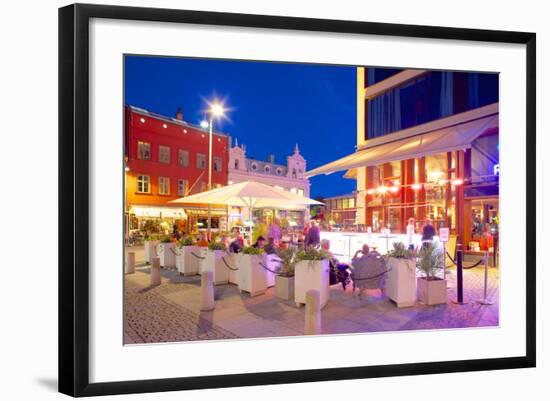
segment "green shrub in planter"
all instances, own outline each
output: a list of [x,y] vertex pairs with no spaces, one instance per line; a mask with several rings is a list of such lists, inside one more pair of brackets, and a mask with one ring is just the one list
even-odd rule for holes
[[407,259],[411,257],[411,253],[405,246],[402,242],[394,242],[393,245],[393,250],[389,251],[387,256],[400,259]]
[[163,243],[171,243],[172,241],[172,239],[168,236],[166,236],[162,238],[160,242]]
[[280,275],[286,277],[293,277],[295,272],[295,258],[296,252],[291,248],[287,248],[289,249],[279,250],[278,255],[281,260],[281,268],[279,272]]
[[264,251],[262,248],[258,248],[250,246],[251,247],[245,247],[243,250],[243,254],[254,255],[260,255],[264,253]]
[[187,237],[179,241],[178,247],[180,248],[184,246],[190,246],[194,245],[194,242],[193,237],[189,236],[187,236]]
[[213,251],[218,250],[226,250],[226,247],[220,242],[215,242],[213,241],[208,244],[208,249]]
[[330,258],[327,252],[321,249],[317,249],[312,247],[308,247],[304,249],[299,251],[298,251],[295,257],[295,262],[304,261],[316,261]]
[[422,247],[419,252],[417,262],[417,268],[423,273],[425,278],[429,281],[437,279],[437,274],[442,270],[444,261],[443,256],[443,252],[437,248],[437,246],[433,244],[429,244]]

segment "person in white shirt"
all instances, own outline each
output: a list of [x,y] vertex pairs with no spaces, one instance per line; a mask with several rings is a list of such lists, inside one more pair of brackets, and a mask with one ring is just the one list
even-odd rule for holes
[[415,221],[413,217],[409,218],[408,223],[406,230],[406,236],[409,250],[414,250],[415,246],[414,242],[415,226]]

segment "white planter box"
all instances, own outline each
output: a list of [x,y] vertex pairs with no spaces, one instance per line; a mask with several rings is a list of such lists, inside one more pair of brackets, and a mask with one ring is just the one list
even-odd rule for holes
[[146,264],[151,264],[152,262],[152,258],[157,256],[156,253],[156,248],[158,241],[144,241],[144,260]]
[[159,243],[157,246],[157,254],[160,259],[160,263],[161,267],[166,268],[171,268],[176,266],[176,258],[175,260],[176,252],[176,243]]
[[416,265],[414,260],[408,259],[402,259],[390,257],[387,262],[387,266],[389,270],[386,282],[386,296],[395,302],[398,308],[405,307],[409,307],[415,305],[417,299],[416,292]]
[[307,291],[314,289],[319,291],[320,295],[320,307],[323,308],[329,300],[329,263],[328,259],[319,261],[301,261],[295,264],[295,286],[294,299],[297,305],[305,304]]
[[207,271],[212,271],[214,274],[214,285],[223,284],[227,284],[229,281],[229,270],[226,266],[222,260],[222,257],[228,256],[226,252],[221,250],[214,250],[214,251],[206,249],[205,255],[205,259],[201,260],[200,266],[202,266],[201,273]]
[[292,300],[294,297],[295,286],[294,282],[294,276],[290,277],[280,276],[276,276],[275,281],[275,296],[282,299],[288,300]]
[[447,288],[446,280],[442,279],[435,280],[429,281],[423,278],[418,278],[417,282],[418,292],[418,297],[419,301],[426,305],[432,305],[443,304],[447,303]]
[[194,275],[198,274],[199,259],[192,254],[199,255],[197,246],[184,246],[180,248],[176,248],[176,266],[179,273],[185,276]]
[[265,255],[254,255],[242,254],[239,261],[238,282],[239,290],[248,292],[252,296],[260,295],[265,293],[267,289],[267,271],[259,263],[265,264]]
[[267,287],[271,287],[275,286],[275,282],[276,280],[277,274],[271,272],[274,271],[278,271],[280,268],[280,259],[277,255],[273,254],[272,254],[267,255],[266,253],[266,266],[272,271],[267,271]]

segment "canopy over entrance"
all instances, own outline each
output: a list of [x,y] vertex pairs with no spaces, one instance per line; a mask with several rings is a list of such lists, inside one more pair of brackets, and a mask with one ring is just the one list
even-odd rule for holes
[[321,174],[329,174],[340,171],[353,169],[358,167],[373,166],[397,160],[405,160],[440,153],[466,149],[470,148],[473,141],[489,129],[498,127],[498,114],[428,132],[406,138],[398,139],[381,144],[361,149],[352,154],[307,172],[306,176],[310,177]]

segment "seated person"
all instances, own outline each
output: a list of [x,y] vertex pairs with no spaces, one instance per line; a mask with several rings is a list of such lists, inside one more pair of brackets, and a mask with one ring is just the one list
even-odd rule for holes
[[330,241],[325,239],[321,240],[321,247],[329,256],[329,263],[330,267],[329,274],[329,284],[332,285],[340,282],[344,290],[345,290],[350,281],[350,277],[349,266],[344,263],[339,263],[338,259],[334,257],[330,249]]
[[200,234],[200,238],[198,242],[197,241],[197,246],[202,247],[207,247],[208,245],[208,241],[207,237],[206,232],[201,232]]
[[244,246],[244,239],[238,230],[235,234],[234,238],[229,245],[229,251],[233,253],[240,253],[242,250]]
[[278,240],[272,237],[269,237],[268,239],[268,243],[264,246],[264,250],[266,254],[277,254],[278,246]]
[[252,246],[252,247],[257,248],[261,248],[263,249],[265,245],[265,238],[263,236],[259,236],[256,241]]
[[363,244],[362,248],[355,253],[352,259],[352,265],[355,265],[357,261],[358,262],[367,257],[371,254],[369,246],[367,244]]

